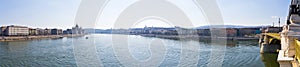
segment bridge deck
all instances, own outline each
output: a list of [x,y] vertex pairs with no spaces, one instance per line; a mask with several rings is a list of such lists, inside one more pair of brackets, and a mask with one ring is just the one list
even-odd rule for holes
[[263,33],[263,35],[265,35],[270,36],[279,40],[281,39],[280,34],[278,33]]

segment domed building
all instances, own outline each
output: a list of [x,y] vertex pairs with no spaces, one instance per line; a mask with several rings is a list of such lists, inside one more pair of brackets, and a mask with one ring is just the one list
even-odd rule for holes
[[81,26],[80,28],[78,24],[77,23],[75,27],[72,27],[71,32],[71,34],[84,34],[84,32]]

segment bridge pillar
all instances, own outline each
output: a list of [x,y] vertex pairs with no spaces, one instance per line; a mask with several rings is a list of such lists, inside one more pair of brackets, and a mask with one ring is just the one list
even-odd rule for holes
[[264,42],[260,43],[260,53],[266,53],[270,50],[267,50],[270,48],[266,48],[270,46],[268,46],[269,42],[269,36],[264,35],[262,38],[264,39],[262,41]]
[[282,50],[280,50],[278,56],[277,61],[279,62],[280,66],[281,67],[292,67],[292,62],[294,59],[293,58],[284,56],[284,51]]
[[272,41],[271,42],[272,37],[266,35],[262,35],[264,36],[262,42],[261,44],[260,42],[260,53],[276,53],[279,48],[280,50],[280,43],[275,43],[277,44],[271,43]]

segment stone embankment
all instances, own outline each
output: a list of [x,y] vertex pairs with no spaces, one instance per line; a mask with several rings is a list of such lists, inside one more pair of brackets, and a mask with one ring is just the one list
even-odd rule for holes
[[66,34],[64,35],[44,35],[30,36],[3,36],[1,37],[0,35],[0,42],[11,41],[16,41],[31,40],[46,39],[53,39],[57,38],[70,37],[77,37],[86,35],[84,34]]
[[140,36],[149,37],[155,37],[159,38],[174,39],[201,39],[199,40],[206,39],[219,39],[234,40],[257,40],[260,38],[256,37],[218,37],[206,36],[192,35],[161,35],[147,34],[143,34]]

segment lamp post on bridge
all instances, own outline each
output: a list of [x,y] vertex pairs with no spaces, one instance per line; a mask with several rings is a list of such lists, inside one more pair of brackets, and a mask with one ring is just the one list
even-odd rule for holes
[[279,28],[280,26],[280,19],[279,17],[278,24],[279,22]]

